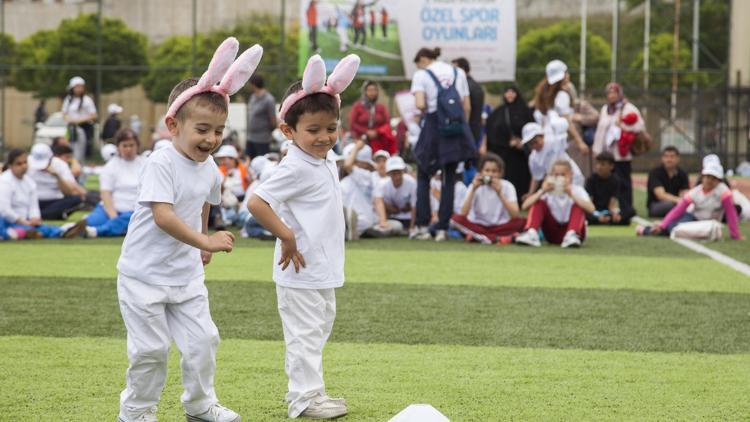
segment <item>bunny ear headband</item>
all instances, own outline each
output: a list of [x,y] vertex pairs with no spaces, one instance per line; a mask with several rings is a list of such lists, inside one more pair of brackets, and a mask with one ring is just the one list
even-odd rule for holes
[[169,108],[166,117],[174,118],[178,110],[195,95],[206,92],[212,92],[220,94],[229,102],[229,97],[242,88],[258,66],[263,53],[263,48],[257,44],[246,50],[235,60],[239,47],[239,41],[233,37],[229,37],[221,43],[215,52],[206,71],[201,77],[197,84],[182,92],[174,101]]
[[340,98],[339,94],[345,90],[350,84],[356,75],[360,62],[360,58],[355,54],[351,54],[343,58],[336,66],[326,81],[326,73],[325,64],[321,56],[316,54],[309,59],[303,74],[302,83],[302,89],[296,92],[285,99],[282,105],[279,118],[284,121],[287,113],[292,106],[307,96],[318,93],[325,93],[337,99],[340,105]]

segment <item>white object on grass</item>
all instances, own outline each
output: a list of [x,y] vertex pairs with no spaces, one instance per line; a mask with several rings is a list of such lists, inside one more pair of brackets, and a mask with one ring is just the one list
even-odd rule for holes
[[400,412],[388,422],[449,422],[449,419],[439,411],[429,404],[412,404]]

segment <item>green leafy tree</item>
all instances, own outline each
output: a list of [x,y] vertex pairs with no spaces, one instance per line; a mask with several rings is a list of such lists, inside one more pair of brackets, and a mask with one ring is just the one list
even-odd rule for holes
[[181,80],[191,75],[190,68],[191,64],[192,44],[192,39],[188,36],[174,36],[167,39],[152,51],[150,62],[150,69],[146,75],[142,78],[142,85],[148,98],[155,102],[166,103],[172,88]]
[[[523,91],[530,94],[536,85],[544,76],[544,70],[547,63],[553,59],[559,59],[566,63],[571,73],[571,80],[576,81],[577,72],[580,66],[580,25],[565,22],[529,31],[519,39],[517,49],[517,69],[516,80]],[[587,87],[603,87],[609,79],[609,73],[611,48],[605,39],[590,32],[587,35]],[[487,84],[490,92],[499,93],[501,84]]]
[[[672,80],[671,69],[673,65],[673,34],[669,33],[662,33],[655,36],[650,40],[649,55],[649,67],[654,70],[650,74],[650,88],[656,90],[667,90],[671,89]],[[685,41],[680,40],[678,51],[679,63],[677,68],[680,72],[678,80],[679,85],[684,88],[689,85],[694,81],[701,83],[706,83],[706,75],[700,72],[696,73],[688,72],[691,68],[691,50]],[[640,52],[631,66],[632,69],[642,69],[643,63],[643,52]]]
[[[16,49],[16,44],[15,40],[10,34],[0,33],[0,64],[5,65],[10,65],[14,64],[17,60]],[[0,77],[7,77],[10,72],[6,69],[0,69]]]

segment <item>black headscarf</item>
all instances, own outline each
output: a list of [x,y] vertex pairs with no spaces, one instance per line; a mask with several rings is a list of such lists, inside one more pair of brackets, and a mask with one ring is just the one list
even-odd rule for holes
[[487,146],[489,151],[498,152],[498,148],[509,148],[509,141],[514,136],[520,138],[523,126],[527,123],[533,121],[533,115],[521,93],[515,85],[509,85],[503,90],[503,94],[510,89],[516,93],[516,99],[511,103],[507,103],[503,95],[503,104],[492,111],[487,120]]

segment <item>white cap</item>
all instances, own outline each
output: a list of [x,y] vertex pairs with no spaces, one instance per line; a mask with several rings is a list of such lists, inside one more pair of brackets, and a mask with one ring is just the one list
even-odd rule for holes
[[49,165],[53,155],[52,149],[49,145],[41,143],[36,143],[31,149],[30,154],[28,158],[28,164],[31,169],[40,170],[46,169]]
[[710,163],[703,166],[701,174],[703,175],[707,175],[715,177],[718,179],[724,179],[724,170],[722,165],[717,163]]
[[280,153],[284,154],[284,153],[288,152],[289,149],[292,144],[292,141],[288,140],[284,140],[286,141],[282,142],[279,149]]
[[565,63],[559,60],[551,60],[546,66],[546,75],[548,84],[552,85],[564,79],[565,75],[567,71],[567,67]]
[[78,85],[85,85],[85,81],[82,77],[78,76],[74,76],[69,80],[68,89],[72,89],[74,87]]
[[525,144],[531,141],[535,137],[539,135],[544,135],[542,127],[538,124],[534,122],[531,122],[524,125],[522,129],[522,143]]
[[161,139],[154,144],[153,149],[154,152],[167,147],[171,146],[172,142],[171,140],[167,139]]
[[270,161],[267,157],[263,156],[257,156],[252,159],[250,163],[250,167],[254,175],[254,177],[259,179],[266,165]]
[[238,159],[238,153],[235,147],[231,145],[222,145],[219,149],[214,155],[215,158],[231,158]]
[[117,104],[113,103],[111,104],[109,104],[107,110],[109,114],[114,114],[119,113],[123,111],[123,108]]
[[[359,150],[356,156],[356,161],[366,162],[372,165],[374,164],[372,160],[372,150],[369,145],[365,145],[362,149]],[[353,150],[356,144],[352,143],[345,147],[342,154],[345,158],[349,156]]]
[[406,164],[401,156],[391,156],[386,162],[385,168],[386,172],[389,172],[398,170],[403,171],[406,169]]
[[710,154],[706,156],[705,156],[702,161],[702,166],[705,167],[714,164],[721,166],[720,158],[715,154]]
[[384,157],[387,159],[391,157],[390,153],[388,151],[382,150],[377,150],[373,155],[373,160],[374,160],[380,157]]
[[118,154],[117,146],[113,144],[109,143],[103,145],[100,152],[102,157],[105,162],[107,162],[112,159],[112,158]]

